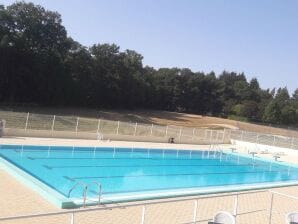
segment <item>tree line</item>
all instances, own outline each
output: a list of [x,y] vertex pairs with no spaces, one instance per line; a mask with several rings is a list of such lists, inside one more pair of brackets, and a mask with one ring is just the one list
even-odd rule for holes
[[298,124],[298,88],[291,97],[286,88],[272,89],[261,89],[256,77],[248,81],[243,73],[239,73],[224,71],[220,74],[199,72],[194,72],[186,68],[164,68],[156,69],[142,64],[143,56],[133,50],[120,50],[120,47],[114,44],[102,44],[98,43],[88,47],[82,45],[68,36],[59,13],[47,10],[41,6],[23,2],[18,2],[8,6],[0,5],[0,102],[8,104],[23,103],[51,106],[77,106],[98,108],[153,109],[204,114],[228,117],[233,116],[249,120],[280,124]]

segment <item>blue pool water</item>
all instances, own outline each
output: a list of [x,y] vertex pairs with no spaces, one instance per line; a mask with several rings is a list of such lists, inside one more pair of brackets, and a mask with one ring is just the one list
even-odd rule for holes
[[[235,154],[211,151],[166,150],[129,148],[69,147],[29,146],[14,146],[2,145],[0,151],[0,156],[45,184],[67,198],[70,188],[78,182],[90,184],[88,193],[88,197],[96,197],[96,186],[91,184],[93,182],[101,182],[103,195],[128,194],[137,194],[149,192],[157,192],[171,190],[176,190],[178,195],[180,190],[191,189],[200,189],[216,187],[222,187],[265,184],[279,182],[298,181],[298,168],[287,166],[289,165],[255,159],[251,157],[243,157]],[[70,198],[80,198],[82,194],[82,189],[76,189],[71,193]]]

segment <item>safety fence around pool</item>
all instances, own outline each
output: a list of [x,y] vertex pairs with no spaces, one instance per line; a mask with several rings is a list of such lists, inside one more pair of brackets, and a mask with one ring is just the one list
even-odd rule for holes
[[96,139],[134,141],[161,142],[166,142],[172,137],[175,143],[200,144],[209,144],[230,143],[231,139],[260,144],[294,149],[298,149],[298,138],[287,136],[282,136],[239,130],[224,129],[220,130],[201,128],[181,127],[169,125],[165,126],[153,124],[135,123],[92,118],[69,116],[62,116],[28,113],[0,111],[0,119],[4,119],[6,122],[5,134],[11,136],[46,137],[69,138]]
[[229,138],[225,139],[225,130],[215,130],[203,128],[194,128],[173,126],[171,125],[165,126],[153,124],[135,123],[130,122],[114,121],[102,119],[86,118],[71,116],[63,116],[23,113],[14,112],[7,113],[0,110],[0,119],[4,119],[6,122],[6,135],[17,135],[35,137],[57,137],[66,138],[70,137],[74,138],[97,139],[126,140],[128,141],[133,140],[159,142],[167,142],[171,137],[175,143],[186,143],[205,144],[229,142]]
[[96,207],[85,208],[70,210],[65,210],[54,212],[18,215],[7,217],[0,217],[0,224],[8,224],[12,223],[17,224],[47,224],[51,223],[60,224],[75,224],[104,223],[139,224],[164,224],[169,223],[174,224],[207,223],[212,220],[214,215],[220,211],[225,211],[234,216],[237,224],[245,224],[249,223],[260,224],[279,224],[286,223],[286,215],[297,210],[298,206],[298,197],[292,196],[284,192],[290,191],[288,187],[277,191],[265,190],[250,192],[240,192],[215,195],[206,195],[188,198],[178,198],[165,200],[120,204],[100,205]]
[[259,144],[272,146],[285,148],[294,149],[298,150],[298,138],[285,136],[279,136],[260,133],[254,132],[249,132],[241,130],[230,130],[225,132],[226,134],[225,138],[227,138],[247,142]]

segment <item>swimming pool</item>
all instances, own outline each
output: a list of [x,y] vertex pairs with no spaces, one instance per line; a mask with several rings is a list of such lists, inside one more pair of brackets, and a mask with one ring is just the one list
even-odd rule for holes
[[22,181],[39,190],[48,198],[52,196],[52,201],[64,203],[61,207],[71,207],[82,202],[82,190],[80,186],[76,188],[69,194],[71,188],[79,182],[88,185],[87,202],[94,203],[98,195],[98,186],[94,183],[100,183],[102,187],[102,202],[106,203],[120,201],[138,200],[150,198],[156,198],[211,193],[264,188],[278,186],[298,184],[298,168],[287,164],[278,163],[249,156],[242,156],[236,153],[227,153],[217,150],[209,150],[205,151],[193,150],[150,149],[132,148],[77,147],[37,146],[2,145],[0,151],[0,158],[8,171],[19,177],[22,176]]

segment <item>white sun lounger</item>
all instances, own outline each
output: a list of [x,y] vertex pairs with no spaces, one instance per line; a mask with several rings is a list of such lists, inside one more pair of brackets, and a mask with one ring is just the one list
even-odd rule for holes
[[287,214],[286,215],[286,224],[298,224],[298,212],[291,212]]
[[216,214],[215,215],[212,222],[209,222],[209,224],[236,224],[236,222],[235,218],[231,213],[223,211],[221,211]]

